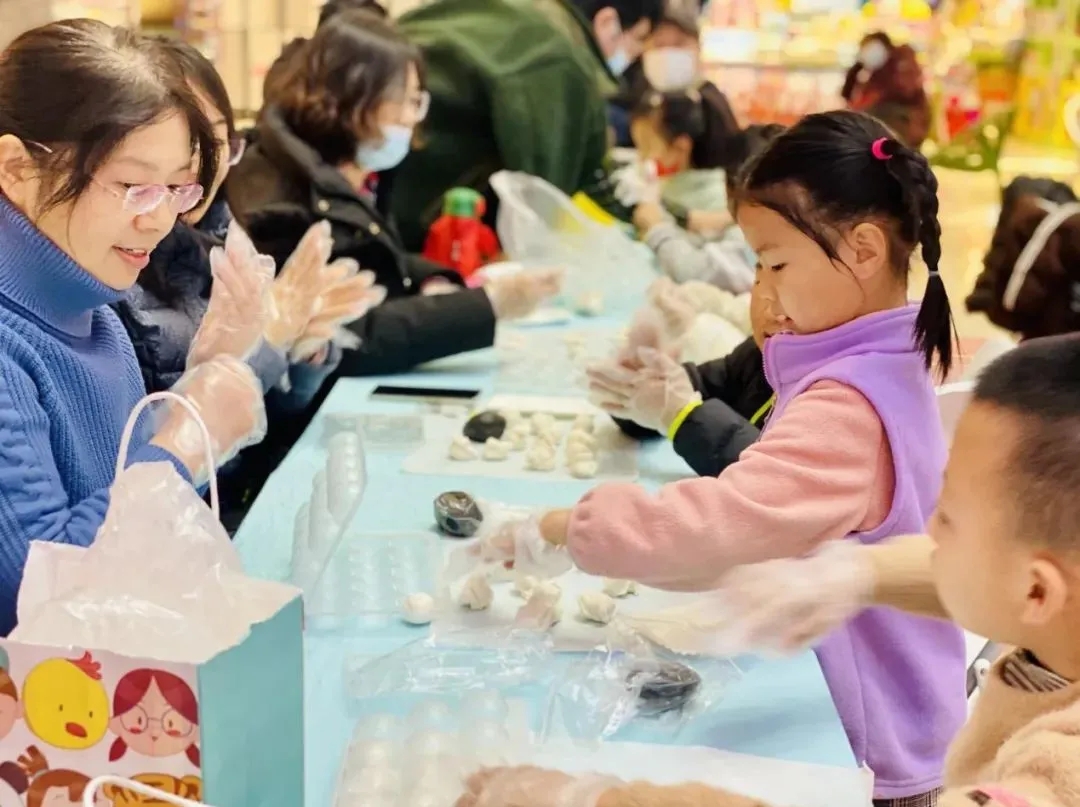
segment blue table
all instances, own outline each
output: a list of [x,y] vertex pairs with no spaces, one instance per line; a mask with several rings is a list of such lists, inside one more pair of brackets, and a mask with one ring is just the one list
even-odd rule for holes
[[[790,660],[755,663],[720,703],[698,718],[678,737],[679,744],[702,745],[766,757],[851,768],[856,764],[814,654],[805,653]],[[429,366],[420,372],[386,379],[348,379],[338,383],[309,429],[268,482],[235,539],[249,574],[279,581],[288,577],[294,514],[310,494],[311,479],[324,462],[322,415],[333,412],[400,413],[420,411],[421,404],[374,399],[369,394],[379,383],[491,391],[494,350],[464,355]],[[338,766],[354,722],[342,683],[343,661],[354,654],[377,657],[424,635],[424,630],[396,624],[359,637],[307,636],[305,654],[306,751],[307,807],[325,807],[330,804]],[[368,486],[353,525],[368,531],[423,531],[432,527],[431,502],[438,493],[462,484],[447,477],[412,475],[400,471],[405,452],[367,450]],[[466,488],[476,496],[515,504],[564,506],[571,504],[587,490],[588,483],[470,477]],[[645,446],[640,463],[642,483],[655,489],[662,482],[685,476],[688,470],[667,444]],[[635,741],[670,741],[637,734]]]

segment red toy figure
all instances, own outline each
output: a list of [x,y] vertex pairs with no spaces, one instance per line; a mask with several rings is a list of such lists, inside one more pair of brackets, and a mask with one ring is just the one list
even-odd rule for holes
[[486,212],[486,202],[482,195],[470,188],[453,188],[445,194],[442,215],[434,222],[429,230],[423,252],[425,258],[453,269],[466,279],[498,255],[499,251],[498,239],[493,231],[480,220]]

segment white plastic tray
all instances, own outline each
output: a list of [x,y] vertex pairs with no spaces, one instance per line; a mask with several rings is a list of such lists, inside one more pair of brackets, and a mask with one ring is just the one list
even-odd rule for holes
[[[576,481],[566,468],[564,449],[571,422],[559,422],[565,434],[557,452],[555,470],[545,472],[529,470],[525,465],[525,452],[514,452],[504,461],[484,461],[482,457],[469,461],[455,461],[448,458],[449,446],[454,437],[461,434],[466,419],[428,416],[424,424],[425,443],[406,458],[402,467],[405,472],[415,474],[449,476],[478,476],[525,479],[539,481]],[[594,481],[635,481],[638,476],[638,444],[621,434],[613,422],[598,417],[595,435],[598,442],[597,459],[600,467]],[[478,455],[482,454],[482,446],[477,445]]]

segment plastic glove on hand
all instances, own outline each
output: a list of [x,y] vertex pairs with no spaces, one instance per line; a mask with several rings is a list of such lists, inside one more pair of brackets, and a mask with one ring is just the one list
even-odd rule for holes
[[500,525],[479,540],[475,545],[481,562],[488,564],[497,564],[521,574],[543,579],[559,576],[572,568],[573,563],[565,549],[553,546],[544,540],[541,534],[537,515],[522,519],[510,520]]
[[668,344],[674,344],[683,338],[692,328],[698,312],[688,297],[674,281],[665,277],[654,282],[650,288],[649,299],[661,316],[664,338]]
[[591,775],[576,777],[557,771],[528,766],[480,770],[466,780],[466,793],[459,798],[454,807],[594,807],[605,792],[622,784],[618,779]]
[[[341,278],[325,289],[316,302],[315,313],[289,354],[290,362],[296,363],[307,360],[325,350],[343,326],[362,317],[371,309],[384,301],[387,293],[385,288],[374,284],[375,275],[369,271],[355,273],[356,263],[350,259],[341,259],[331,264],[328,268]],[[342,268],[352,268],[351,274],[342,274]]]
[[226,355],[245,360],[255,352],[263,338],[264,329],[269,319],[271,307],[269,292],[274,273],[273,259],[258,254],[247,236],[234,221],[229,227],[224,248],[214,246],[209,257],[214,282],[206,311],[191,344],[186,367],[191,368],[217,355]]
[[311,226],[305,234],[273,283],[271,290],[272,307],[265,329],[265,335],[268,342],[280,350],[288,352],[302,335],[315,311],[316,301],[330,279],[327,264],[332,248],[330,222],[322,221]]
[[[172,389],[194,405],[209,432],[215,465],[219,467],[237,454],[241,449],[258,442],[265,436],[267,425],[262,386],[249,366],[234,356],[219,355],[187,371]],[[197,481],[207,479],[210,469],[204,468],[204,445],[202,433],[191,414],[184,407],[174,406],[168,409],[168,416],[151,442],[169,451],[183,461]]]
[[739,637],[735,644],[746,649],[791,654],[811,646],[870,605],[876,584],[875,571],[864,546],[855,541],[842,540],[826,543],[809,556],[795,559],[780,559],[736,568],[722,579],[718,591],[733,630]]
[[660,186],[655,164],[648,161],[631,164],[622,168],[612,174],[612,178],[615,183],[614,195],[617,201],[625,207],[632,208],[642,204],[659,204],[660,198]]
[[527,270],[495,278],[485,286],[495,314],[498,319],[518,319],[528,316],[542,303],[560,293],[564,274],[563,270],[547,268]]
[[[648,348],[642,348],[639,352],[642,369],[635,373],[632,388],[627,396],[616,404],[612,402],[603,407],[617,417],[630,420],[643,427],[667,434],[672,424],[685,407],[693,401],[701,401],[701,396],[694,388],[684,367],[677,363],[671,355]],[[616,410],[615,405],[622,405],[622,410]]]

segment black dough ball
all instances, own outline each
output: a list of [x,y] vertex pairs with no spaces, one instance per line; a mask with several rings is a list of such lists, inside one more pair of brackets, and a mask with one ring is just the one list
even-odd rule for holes
[[446,535],[457,538],[468,538],[476,534],[483,520],[483,516],[479,507],[476,502],[469,494],[458,491],[451,491],[440,494],[434,501],[434,510],[436,522],[440,530]]
[[463,430],[464,436],[474,443],[484,444],[489,438],[501,438],[507,427],[506,419],[496,411],[485,411],[474,416],[465,423]]
[[701,676],[689,666],[676,662],[641,661],[635,664],[627,678],[627,684],[639,692],[639,713],[645,716],[658,716],[669,712],[682,710],[694,696],[701,686]]

